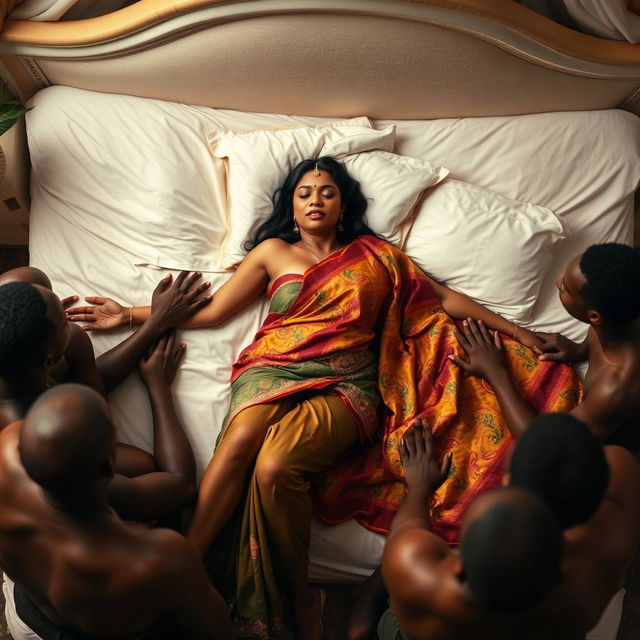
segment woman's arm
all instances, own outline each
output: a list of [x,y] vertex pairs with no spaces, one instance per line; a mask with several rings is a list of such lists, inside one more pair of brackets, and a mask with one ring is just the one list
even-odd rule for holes
[[503,318],[475,301],[465,294],[449,289],[433,280],[429,279],[435,292],[447,314],[456,319],[461,320],[472,318],[476,321],[480,320],[489,328],[514,338],[526,346],[534,349],[539,353],[543,342],[531,331]]
[[[273,244],[267,240],[259,245],[246,256],[230,279],[219,288],[213,295],[209,303],[178,326],[182,328],[214,327],[222,324],[236,313],[250,304],[266,291],[269,280],[269,275],[267,270],[268,252],[274,250]],[[134,318],[136,314],[134,309]]]
[[[250,252],[240,264],[234,275],[211,296],[209,302],[187,319],[176,324],[180,328],[214,327],[221,324],[237,312],[255,300],[265,291],[269,281],[267,262],[278,252],[277,241],[266,240]],[[78,307],[67,310],[67,315],[70,320],[91,322],[83,328],[87,330],[111,329],[125,326],[142,326],[153,314],[153,306],[135,307],[123,307],[111,299],[105,298],[85,298],[89,302],[96,302],[96,307]]]

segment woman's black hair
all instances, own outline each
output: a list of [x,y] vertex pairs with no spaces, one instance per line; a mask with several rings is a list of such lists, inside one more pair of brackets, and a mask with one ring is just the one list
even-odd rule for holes
[[252,239],[245,243],[245,249],[250,250],[266,239],[279,238],[289,243],[294,243],[300,241],[300,234],[294,232],[293,207],[293,198],[296,185],[307,172],[317,168],[330,174],[338,187],[345,208],[341,223],[342,229],[338,228],[336,234],[339,243],[347,244],[357,237],[365,234],[376,235],[367,225],[365,213],[368,204],[358,181],[352,178],[341,163],[331,157],[326,156],[316,159],[308,159],[301,162],[290,171],[282,185],[273,195],[273,212],[269,218],[258,227]]

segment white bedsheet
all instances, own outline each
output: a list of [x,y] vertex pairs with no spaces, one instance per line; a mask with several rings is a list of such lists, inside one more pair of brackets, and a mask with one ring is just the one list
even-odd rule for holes
[[[571,257],[592,243],[610,240],[630,243],[632,236],[632,191],[637,186],[640,157],[637,142],[640,132],[637,117],[614,111],[588,115],[596,134],[590,142],[593,157],[583,155],[578,138],[585,130],[568,130],[562,137],[550,130],[546,116],[528,116],[523,119],[496,118],[398,123],[399,142],[396,151],[445,165],[453,176],[514,198],[538,203],[553,209],[564,221],[570,236],[560,246],[545,282],[531,326],[547,330],[561,330],[574,339],[583,336],[587,327],[569,317],[557,300],[554,280]],[[47,185],[48,171],[62,168],[69,150],[60,146],[60,157],[55,157],[56,146],[47,146],[47,157],[38,157],[37,135],[52,128],[42,103],[27,116],[33,164],[32,195],[30,238],[31,263],[49,273],[58,296],[105,294],[127,305],[148,305],[151,291],[167,271],[137,264],[140,255],[119,238],[117,244],[110,240],[108,212],[103,224],[84,225],[82,210],[72,203],[73,190],[62,196]],[[230,367],[240,349],[251,340],[266,310],[266,300],[260,300],[222,327],[181,332],[180,339],[189,346],[174,386],[176,405],[194,449],[200,475],[206,468],[228,404]],[[379,562],[385,539],[353,522],[327,528],[314,521],[312,532],[310,578],[323,581],[358,581],[370,574]],[[148,401],[137,375],[133,374],[111,395],[111,404],[120,439],[151,450],[151,419]],[[318,118],[294,118],[226,112],[230,127],[253,128],[318,123]],[[98,355],[128,336],[128,330],[91,335]],[[557,145],[555,163],[537,156],[536,145]],[[215,290],[230,274],[212,273],[206,275]],[[562,132],[572,124],[572,114],[557,114]],[[154,229],[155,236],[164,233],[170,246],[173,229]],[[595,189],[591,175],[595,173],[603,180]],[[137,247],[143,238],[131,237],[131,244]],[[191,114],[207,109],[191,108]],[[217,112],[218,122],[225,119]]]

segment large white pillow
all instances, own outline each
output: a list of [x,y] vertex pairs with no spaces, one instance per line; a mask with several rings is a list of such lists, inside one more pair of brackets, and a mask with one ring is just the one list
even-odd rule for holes
[[[208,137],[213,130],[243,130],[311,126],[332,121],[327,119],[273,114],[248,114],[235,111],[193,106],[123,95],[98,93],[64,86],[53,86],[37,93],[29,104],[34,107],[26,118],[33,173],[32,208],[65,221],[121,253],[121,261],[155,267],[209,271],[220,271],[219,251],[227,232],[227,203],[225,162],[211,154]],[[374,136],[382,135],[371,129],[367,118],[345,120]],[[96,269],[102,269],[100,256],[96,256]],[[348,152],[349,144],[338,147]]]
[[219,247],[226,233],[225,211],[226,197],[224,164],[212,156],[206,140],[212,123],[183,105],[153,100],[75,90],[64,87],[53,87],[35,94],[26,121],[34,178],[40,186],[38,206],[47,208],[88,233],[127,253],[131,262],[175,269],[209,270],[216,267]]
[[245,255],[244,244],[252,235],[255,230],[273,211],[272,196],[292,168],[302,160],[323,155],[340,156],[375,149],[392,150],[395,142],[395,126],[391,125],[380,131],[373,129],[366,117],[352,120],[338,121],[317,126],[275,130],[214,132],[210,137],[211,148],[214,156],[227,162],[228,233],[222,245],[220,267],[228,269],[240,262]]
[[[561,219],[567,238],[560,243],[546,276],[530,327],[537,330],[561,332],[575,340],[583,339],[588,326],[570,316],[560,302],[554,282],[571,258],[592,244],[611,241],[633,243],[634,193],[640,182],[640,119],[634,114],[620,110],[601,110],[589,112],[567,112],[529,115],[397,122],[396,152],[447,166],[451,177],[486,188],[512,199],[540,204],[552,210]],[[515,270],[528,268],[519,260],[509,267]],[[378,121],[375,126],[385,126],[389,121]]]
[[423,270],[436,280],[449,287],[467,294],[493,311],[520,324],[529,322],[545,275],[552,261],[554,244],[564,237],[563,227],[557,216],[547,208],[509,199],[486,189],[457,180],[447,179],[427,193],[417,211],[415,220],[406,241],[405,251]]
[[368,202],[366,216],[368,224],[372,230],[391,243],[401,247],[411,226],[411,212],[425,189],[436,184],[446,177],[449,172],[446,168],[434,165],[425,160],[407,157],[384,151],[370,151],[339,158],[351,176],[359,182]]

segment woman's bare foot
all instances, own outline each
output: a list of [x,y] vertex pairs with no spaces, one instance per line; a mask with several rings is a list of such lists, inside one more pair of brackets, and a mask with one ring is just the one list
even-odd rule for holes
[[374,572],[357,590],[355,601],[352,607],[347,630],[347,640],[377,640],[377,626],[379,619],[387,605],[387,593],[382,576],[380,566]]
[[313,588],[307,584],[305,586],[294,588],[292,599],[295,629],[295,640],[323,640],[323,634],[322,615],[325,597],[325,593],[323,589],[319,588]]

